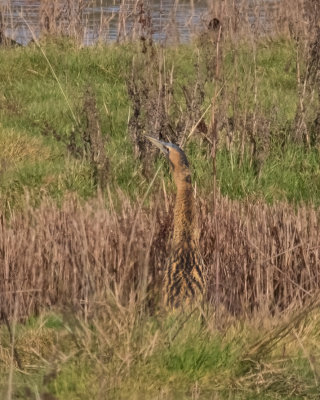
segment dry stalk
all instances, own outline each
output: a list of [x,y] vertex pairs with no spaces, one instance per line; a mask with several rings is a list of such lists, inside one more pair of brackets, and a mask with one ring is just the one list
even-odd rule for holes
[[[101,198],[83,205],[74,199],[66,200],[59,209],[48,199],[36,210],[29,208],[22,213],[14,212],[10,220],[0,218],[0,300],[3,311],[10,321],[14,314],[15,300],[19,296],[18,319],[39,313],[43,308],[71,306],[76,314],[85,315],[88,320],[102,312],[107,302],[117,304],[117,308],[136,307],[148,304],[153,309],[158,307],[158,295],[161,291],[162,274],[169,248],[169,241],[172,225],[173,199],[161,189],[147,210],[143,204],[143,199],[134,207],[123,195],[122,206],[116,211],[112,208],[107,211]],[[318,213],[311,208],[301,207],[296,210],[286,205],[244,204],[223,198],[217,193],[214,214],[210,205],[202,199],[198,199],[200,238],[201,252],[208,269],[208,301],[224,309],[226,313],[251,315],[260,312],[274,314],[305,304],[320,287],[320,226]]]
[[83,40],[83,31],[84,27],[83,20],[83,12],[90,2],[87,0],[81,0],[77,1],[71,0],[55,0],[51,1],[45,0],[41,0],[39,13],[40,21],[40,31],[42,35],[59,37],[57,36],[66,36],[76,38],[80,44]]
[[93,178],[98,188],[105,190],[108,181],[109,173],[109,161],[105,153],[106,152],[105,147],[106,137],[103,137],[100,125],[98,111],[95,97],[91,88],[88,88],[85,95],[83,108],[86,116],[86,127],[83,134],[83,140],[85,148],[85,154],[87,159],[89,160],[93,170]]

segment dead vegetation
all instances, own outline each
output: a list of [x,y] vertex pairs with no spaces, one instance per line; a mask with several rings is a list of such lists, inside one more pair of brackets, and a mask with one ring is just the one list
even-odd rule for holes
[[[248,153],[258,179],[273,146],[280,146],[293,141],[308,148],[319,146],[319,50],[319,19],[316,15],[318,11],[313,0],[302,0],[285,9],[286,2],[280,2],[277,6],[265,8],[254,3],[225,1],[211,7],[204,21],[204,29],[196,35],[194,51],[198,53],[194,60],[192,79],[187,82],[177,83],[177,76],[174,63],[169,66],[163,48],[155,45],[150,34],[141,36],[141,55],[133,59],[131,73],[127,80],[128,93],[132,104],[132,111],[129,123],[129,133],[134,146],[136,157],[142,162],[144,175],[150,176],[150,165],[153,161],[150,148],[143,138],[144,133],[152,134],[157,138],[183,145],[193,135],[197,135],[198,139],[207,141],[211,146],[226,147],[231,154],[237,153],[236,162],[241,166]],[[288,60],[287,69],[296,69],[296,80],[297,101],[294,121],[278,123],[283,118],[279,109],[279,99],[274,100],[267,113],[262,92],[266,90],[263,83],[263,66],[259,60],[261,52],[260,41],[271,44],[275,37],[282,37],[294,42],[296,49],[296,60]],[[246,46],[248,53],[248,59],[243,59],[238,49],[242,45]],[[225,67],[226,53],[231,59],[231,66]],[[281,72],[286,80],[286,71]],[[152,29],[152,21],[147,25]],[[211,109],[211,118],[207,118]]]
[[40,29],[41,35],[58,36],[64,36],[76,38],[80,43],[83,36],[84,26],[83,10],[89,5],[89,0],[72,1],[74,0],[57,0],[51,1],[45,0],[41,0],[39,9]]
[[96,186],[103,190],[106,188],[109,176],[109,161],[106,155],[106,144],[107,136],[103,135],[101,130],[98,111],[95,96],[90,86],[85,93],[83,109],[86,119],[85,128],[82,136],[85,148],[85,155],[90,163],[93,170],[93,178]]
[[154,162],[154,152],[144,138],[145,133],[149,134],[164,141],[176,143],[182,146],[187,140],[190,132],[207,133],[208,129],[204,116],[203,110],[205,102],[205,86],[210,76],[201,72],[201,60],[200,55],[195,63],[196,77],[187,83],[177,86],[175,82],[175,66],[170,67],[166,66],[166,56],[161,48],[156,48],[151,41],[146,44],[143,40],[141,50],[142,54],[137,58],[133,58],[131,73],[127,81],[128,94],[132,104],[132,114],[129,121],[128,131],[134,146],[136,156],[142,162],[144,175],[150,176],[150,167]]
[[[48,200],[37,210],[30,208],[22,214],[15,214],[9,222],[2,215],[0,227],[0,262],[1,266],[0,293],[2,312],[8,318],[12,317],[17,303],[19,318],[39,313],[41,309],[71,306],[76,313],[84,314],[86,318],[94,315],[108,303],[116,302],[123,305],[137,302],[148,309],[158,307],[161,290],[162,274],[169,248],[172,218],[172,201],[167,212],[164,208],[165,201],[160,192],[148,211],[124,200],[121,209],[117,211],[105,209],[102,198],[83,205],[74,199],[66,200],[60,209]],[[320,286],[320,227],[318,213],[311,208],[301,207],[297,211],[286,205],[242,204],[218,196],[214,215],[204,201],[199,200],[199,217],[201,249],[207,268],[208,300],[232,314],[242,315],[262,312],[274,314],[305,303]]]
[[76,159],[81,159],[86,161],[90,165],[93,182],[95,187],[104,191],[108,183],[110,177],[109,172],[109,160],[106,153],[106,147],[108,139],[108,135],[102,133],[100,122],[100,116],[97,104],[97,100],[94,92],[91,86],[88,86],[83,96],[82,108],[78,111],[79,117],[76,121],[75,125],[68,135],[64,135],[60,133],[51,125],[45,121],[41,128],[42,135],[51,137],[64,144],[69,154]]
[[[147,3],[140,1],[135,3],[134,30],[140,41],[140,54],[133,58],[127,89],[132,105],[129,132],[136,156],[142,162],[144,174],[150,178],[154,160],[143,137],[146,132],[164,140],[183,144],[194,134],[211,145],[214,161],[217,145],[224,146],[231,152],[238,152],[237,163],[242,163],[246,149],[251,146],[251,160],[258,176],[272,144],[286,128],[262,113],[258,99],[259,87],[256,46],[258,39],[270,40],[280,34],[295,39],[297,56],[296,62],[299,99],[294,131],[298,142],[310,147],[318,144],[319,117],[318,106],[319,80],[319,19],[313,16],[318,11],[313,0],[300,0],[291,7],[283,8],[283,1],[277,9],[272,33],[266,32],[243,17],[248,2],[225,1],[211,10],[203,32],[196,40],[196,56],[193,80],[176,86],[174,63],[169,69],[162,48],[153,42],[153,23]],[[171,202],[167,211],[162,207],[166,200],[158,196],[148,211],[123,200],[120,212],[105,209],[101,198],[83,206],[76,200],[66,200],[60,210],[48,200],[37,211],[30,208],[23,214],[14,215],[11,220],[1,219],[0,256],[1,268],[0,293],[4,315],[12,316],[15,304],[19,303],[19,316],[23,317],[36,313],[43,307],[72,305],[88,316],[111,296],[121,303],[143,300],[149,307],[155,307],[157,294],[160,290],[161,275],[169,249],[167,245],[171,229]],[[262,309],[274,313],[304,302],[319,286],[319,222],[317,213],[312,208],[302,207],[296,211],[287,205],[241,204],[216,196],[214,213],[203,200],[200,209],[201,244],[208,271],[208,299],[218,305],[222,304],[231,313],[241,314]],[[46,126],[43,133],[64,141],[73,157],[84,158],[92,165],[92,174],[97,187],[107,189],[109,164],[105,154],[106,139],[101,132],[98,109],[94,92],[90,89],[84,95],[82,124],[65,140],[52,127]],[[76,10],[74,2],[42,2],[43,28],[51,34],[66,35],[78,29],[86,2],[79,2]],[[245,37],[252,53],[254,69],[248,71],[243,81],[247,86],[241,91],[237,82],[244,64],[236,48]],[[224,53],[231,46],[232,72],[223,70]],[[126,29],[122,24],[120,41],[127,40]],[[250,10],[258,23],[259,6]],[[237,78],[228,86],[229,72]],[[119,23],[125,24],[127,17],[119,14]],[[209,103],[204,89],[211,87]],[[243,101],[244,92],[250,102]],[[71,22],[75,25],[66,32]],[[211,108],[211,119],[206,115]],[[277,115],[276,107],[270,113]]]
[[[118,30],[118,42],[139,39],[139,54],[133,58],[131,72],[127,80],[127,91],[132,104],[128,130],[135,154],[142,164],[144,175],[150,178],[154,170],[154,158],[143,138],[144,132],[183,145],[193,135],[209,144],[213,161],[213,197],[197,198],[201,250],[207,269],[207,306],[211,313],[204,324],[209,338],[221,331],[227,347],[236,342],[242,349],[241,336],[247,345],[235,362],[235,375],[224,372],[217,378],[215,357],[213,364],[215,387],[262,391],[274,387],[274,392],[307,397],[312,387],[299,372],[289,373],[286,367],[300,351],[314,376],[314,386],[319,386],[318,345],[319,317],[312,312],[319,308],[320,268],[320,229],[319,212],[309,205],[296,207],[285,204],[268,205],[258,201],[254,204],[229,200],[221,196],[216,186],[216,148],[225,146],[231,157],[236,154],[234,167],[242,163],[248,147],[257,178],[275,142],[285,143],[293,132],[297,143],[309,148],[319,146],[319,27],[315,1],[280,2],[274,17],[274,32],[266,31],[266,26],[253,25],[243,17],[248,1],[230,1],[217,2],[205,22],[205,30],[197,36],[193,79],[177,86],[174,63],[169,69],[164,50],[153,41],[154,26],[147,2],[135,2],[134,13],[130,14],[122,1]],[[135,365],[147,360],[160,348],[162,353],[194,329],[194,322],[180,315],[171,328],[166,327],[166,318],[155,322],[161,326],[154,329],[146,314],[158,315],[161,305],[162,277],[169,251],[174,199],[164,191],[155,192],[146,208],[143,200],[137,198],[134,206],[117,187],[110,188],[109,161],[106,155],[107,135],[102,134],[99,110],[94,90],[89,88],[85,92],[74,130],[65,138],[55,127],[45,124],[42,133],[63,142],[70,155],[90,164],[95,187],[102,189],[107,198],[101,196],[84,203],[76,197],[65,198],[60,207],[46,197],[37,209],[27,206],[23,212],[10,210],[10,218],[0,212],[0,320],[6,327],[7,344],[0,346],[1,363],[10,369],[8,399],[14,367],[29,372],[40,360],[52,369],[44,380],[54,381],[68,360],[76,360],[78,381],[78,355],[85,365],[91,359],[99,374],[99,398],[108,390],[123,386]],[[276,103],[267,116],[258,100],[260,89],[256,45],[262,36],[271,43],[276,33],[295,40],[297,81],[299,101],[293,126],[278,124]],[[44,1],[42,15],[42,34],[82,37],[83,2],[76,3]],[[15,323],[56,308],[65,315],[65,333],[53,346],[46,336],[31,343],[28,334],[21,342],[21,335],[14,332]],[[238,82],[247,60],[241,60],[237,47],[243,39],[250,48],[254,68],[245,72],[245,102]],[[271,325],[254,340],[241,328],[244,321],[257,327]],[[9,158],[25,158],[27,139],[23,135],[19,149],[10,147]],[[231,48],[234,83],[229,85],[230,71],[224,70],[224,57]],[[40,328],[33,333],[36,339],[47,330],[40,318]],[[202,325],[195,335],[203,341]],[[257,5],[251,10],[257,18],[260,9]],[[2,99],[3,107],[9,108],[7,99]],[[196,380],[194,393],[201,393]],[[69,27],[68,22],[74,12],[76,16]],[[211,97],[208,102],[206,87],[210,88]],[[0,171],[7,168],[7,163],[2,162]],[[274,361],[268,356],[277,351]],[[31,389],[25,396],[34,397]],[[290,353],[289,346],[299,348]],[[4,21],[0,27],[0,38],[3,31]],[[192,350],[196,341],[191,337]]]

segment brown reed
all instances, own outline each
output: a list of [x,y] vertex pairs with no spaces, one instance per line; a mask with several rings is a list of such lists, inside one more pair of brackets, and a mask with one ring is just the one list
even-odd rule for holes
[[[38,209],[29,208],[21,214],[15,213],[9,221],[0,216],[0,297],[1,311],[8,319],[13,316],[15,304],[19,304],[18,315],[23,318],[54,306],[61,307],[72,306],[75,313],[85,314],[86,319],[95,314],[109,302],[125,305],[138,302],[149,309],[157,307],[171,230],[173,202],[169,200],[167,212],[164,206],[165,200],[160,193],[147,210],[137,206],[124,199],[119,210],[106,209],[101,198],[84,204],[73,198],[66,199],[60,209],[49,200],[44,201]],[[207,266],[208,300],[232,314],[251,314],[257,311],[272,314],[304,304],[320,286],[320,232],[319,215],[314,209],[303,206],[295,210],[287,205],[245,204],[229,200],[217,195],[214,214],[204,199],[199,199],[199,219],[201,251]]]
[[[106,33],[109,29],[109,22],[113,22],[116,32],[116,40],[120,42],[144,38],[149,40],[154,32],[150,2],[143,0],[120,0],[118,12],[108,10],[108,7],[103,8],[100,0],[56,0],[52,1],[40,0],[37,8],[30,0],[16,6],[10,2],[3,2],[0,6],[0,32],[4,33],[8,28],[13,40],[17,35],[17,30],[21,28],[21,16],[27,20],[31,14],[30,25],[33,30],[43,35],[66,36],[78,39],[79,43],[83,43],[84,35],[88,27],[89,19],[95,23],[89,26],[94,32],[94,39],[101,42],[108,41]],[[222,2],[213,2],[208,0],[208,12],[202,16],[202,23],[195,27],[191,20],[186,23],[184,28],[189,30],[190,35],[198,34],[202,30],[211,30],[213,21],[219,21],[223,29],[224,38],[237,42],[244,39],[261,37],[290,36],[294,30],[305,36],[308,34],[308,21],[312,15],[315,22],[317,15],[317,0],[298,0],[293,2],[289,0],[263,2],[259,0],[226,0]],[[174,1],[171,7],[166,5],[166,13],[170,16],[165,20],[162,15],[162,8],[156,17],[164,19],[160,28],[166,37],[165,42],[173,44],[180,41],[177,14],[179,1]],[[194,1],[190,0],[189,6],[191,15],[195,15]],[[34,10],[38,10],[38,16],[34,17]],[[105,6],[112,2],[105,1]],[[2,44],[6,44],[5,40]]]

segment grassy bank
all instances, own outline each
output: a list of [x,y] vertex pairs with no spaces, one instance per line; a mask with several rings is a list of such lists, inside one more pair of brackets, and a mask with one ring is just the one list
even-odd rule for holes
[[[315,304],[294,317],[254,318],[251,322],[235,320],[223,313],[219,315],[207,312],[201,323],[198,313],[144,316],[135,309],[123,309],[105,304],[104,317],[96,318],[87,323],[70,315],[52,314],[43,315],[15,327],[15,353],[14,366],[10,360],[10,342],[5,325],[1,329],[0,393],[5,396],[9,381],[12,386],[12,398],[69,399],[171,399],[317,399],[319,391],[319,312],[314,310]],[[10,368],[14,368],[12,376],[8,380]]]
[[[139,44],[103,47],[79,48],[70,42],[48,42],[41,44],[48,62],[36,44],[25,48],[0,49],[1,69],[0,75],[1,173],[1,206],[11,209],[20,204],[27,189],[36,203],[45,194],[60,200],[66,193],[75,192],[84,198],[94,195],[96,188],[90,163],[83,153],[74,151],[84,147],[83,135],[86,130],[88,116],[84,106],[86,89],[91,86],[97,105],[96,117],[106,140],[105,149],[110,165],[108,182],[113,192],[119,187],[133,199],[145,192],[155,167],[154,153],[148,154],[150,148],[140,144],[144,132],[158,135],[160,127],[165,139],[184,143],[192,130],[193,134],[186,144],[186,150],[193,168],[194,177],[202,194],[212,191],[211,116],[208,106],[214,96],[218,125],[217,180],[221,193],[232,198],[266,199],[271,202],[278,200],[318,204],[320,183],[317,141],[311,147],[296,139],[296,122],[299,97],[299,87],[296,76],[296,49],[294,43],[287,40],[261,41],[257,43],[254,55],[249,45],[241,42],[236,50],[227,43],[219,62],[222,73],[216,78],[210,79],[211,48],[207,41],[173,48],[163,48],[153,45],[144,52]],[[307,123],[312,132],[316,102],[310,105]],[[163,167],[161,174],[168,178],[168,170]],[[201,124],[193,130],[200,118]]]

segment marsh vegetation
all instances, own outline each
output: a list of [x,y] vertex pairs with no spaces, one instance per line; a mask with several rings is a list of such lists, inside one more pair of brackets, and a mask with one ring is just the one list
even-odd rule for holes
[[[299,0],[293,4],[283,0],[273,12],[272,27],[256,24],[242,12],[249,3],[225,1],[208,10],[203,28],[186,43],[156,41],[147,2],[136,2],[136,14],[130,14],[132,32],[117,42],[84,47],[79,35],[84,31],[80,19],[61,22],[44,1],[50,23],[24,48],[3,40],[0,49],[0,394],[4,398],[110,399],[142,398],[245,399],[317,399],[319,391],[320,367],[319,329],[320,245],[319,219],[320,179],[319,154],[320,132],[320,16],[316,0]],[[166,164],[143,138],[145,133],[182,145],[191,163],[197,205],[201,252],[208,270],[207,304],[188,311],[165,312],[161,305],[161,281],[172,232],[172,214],[175,190]],[[68,9],[73,2],[52,2]],[[261,11],[258,4],[252,9],[257,16]]]

